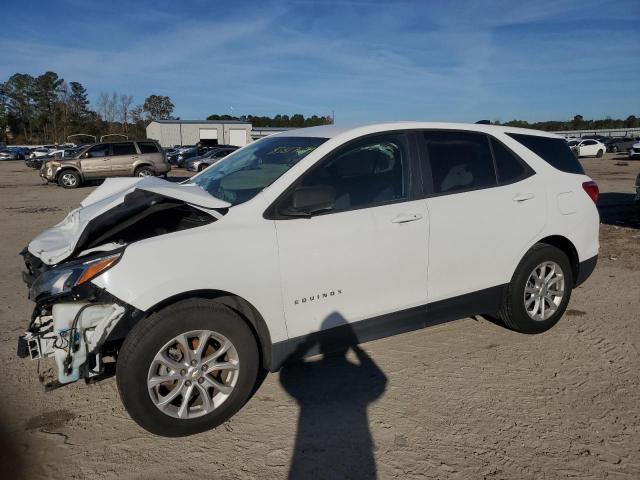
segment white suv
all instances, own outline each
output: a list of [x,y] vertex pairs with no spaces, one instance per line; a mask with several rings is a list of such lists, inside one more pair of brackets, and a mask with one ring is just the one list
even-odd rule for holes
[[59,224],[36,237],[23,252],[27,268],[24,277],[36,306],[27,333],[19,339],[21,356],[56,358],[59,379],[51,388],[80,379],[101,378],[117,360],[117,381],[123,402],[135,421],[155,434],[176,436],[210,429],[229,418],[250,398],[266,370],[275,371],[286,361],[318,353],[318,348],[371,340],[474,314],[498,315],[509,328],[530,334],[551,328],[564,313],[573,288],[583,282],[595,268],[598,251],[597,185],[587,177],[563,138],[543,132],[486,125],[431,123],[390,123],[347,129],[331,126],[300,129],[266,137],[235,152],[182,185],[151,177],[108,179]]

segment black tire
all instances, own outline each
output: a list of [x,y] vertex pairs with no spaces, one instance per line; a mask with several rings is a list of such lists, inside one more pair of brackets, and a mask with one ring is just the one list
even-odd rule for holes
[[139,176],[155,176],[155,172],[153,168],[149,166],[142,166],[135,169],[134,176],[138,177]]
[[[562,316],[569,302],[574,282],[571,265],[567,256],[564,252],[553,246],[545,244],[535,244],[527,253],[521,261],[505,291],[503,302],[500,312],[500,318],[507,327],[522,333],[532,334],[544,332],[554,326]],[[545,261],[553,261],[561,268],[565,282],[564,295],[554,314],[545,320],[535,320],[529,316],[524,306],[525,288],[529,277],[535,268]]]
[[[231,309],[214,301],[201,299],[188,299],[172,305],[140,321],[128,334],[119,353],[117,365],[117,383],[121,398],[126,409],[135,422],[148,431],[157,435],[172,437],[190,435],[211,429],[223,423],[235,414],[253,394],[259,378],[260,369],[258,345],[252,331],[243,319]],[[237,352],[240,364],[237,381],[234,388],[227,399],[213,411],[200,417],[188,419],[178,419],[163,413],[153,402],[147,387],[147,376],[154,356],[166,343],[179,334],[198,329],[211,330],[223,335],[231,341]]]
[[79,174],[74,170],[67,169],[62,171],[58,174],[57,183],[64,188],[69,189],[77,188],[82,184],[82,180]]
[[602,157],[604,153],[602,149],[598,150],[597,154],[597,158],[601,158]]
[[613,153],[617,153],[618,152],[618,148],[617,146],[613,146],[611,149],[611,150]]
[[198,167],[198,172],[201,172],[202,171],[210,165],[202,164],[200,164]]

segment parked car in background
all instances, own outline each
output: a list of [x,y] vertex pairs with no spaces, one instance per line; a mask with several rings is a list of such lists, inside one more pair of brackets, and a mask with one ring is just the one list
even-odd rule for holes
[[221,147],[213,148],[204,154],[204,155],[187,160],[184,167],[189,171],[198,172],[203,170],[238,149],[240,147],[234,146],[225,146]]
[[183,167],[188,159],[196,157],[198,153],[197,147],[190,147],[192,148],[181,149],[174,155],[170,158],[174,161],[169,160],[172,165],[179,167]]
[[102,179],[110,177],[129,176],[150,176],[165,175],[172,168],[166,161],[165,154],[155,140],[138,140],[133,141],[102,142],[84,148],[75,157],[67,159],[63,158],[51,160],[43,164],[40,174],[42,178],[50,182],[56,182],[64,188],[75,188],[81,185],[86,180]]
[[635,196],[634,201],[637,206],[640,206],[640,173],[638,173],[638,174],[635,181],[635,190],[636,192]]
[[579,142],[573,147],[578,157],[583,157],[594,156],[599,158],[603,156],[606,151],[606,146],[599,141],[592,139],[586,139]]
[[0,151],[0,161],[9,160],[19,160],[20,156],[18,152],[6,148],[1,150]]
[[[184,158],[184,153],[193,151],[197,148],[194,144],[189,146],[176,146],[171,153],[167,153],[167,161],[172,165],[179,166],[183,162]],[[178,160],[178,158],[180,155],[182,159]]]
[[634,158],[640,156],[640,142],[638,142],[632,145],[632,146],[629,150],[629,156],[630,158]]
[[608,152],[628,152],[632,147],[634,143],[638,142],[638,138],[626,137],[615,137],[608,139],[605,143]]
[[17,153],[19,159],[23,160],[26,159],[29,153],[29,149],[24,147],[9,146],[7,149],[13,151]]
[[550,330],[563,316],[574,288],[582,284],[596,267],[599,245],[598,189],[560,136],[538,131],[482,124],[397,122],[351,128],[328,126],[299,129],[265,137],[241,149],[180,185],[155,178],[107,180],[61,222],[33,239],[23,253],[26,269],[23,275],[36,308],[17,347],[21,358],[53,357],[57,363],[58,386],[101,375],[104,358],[116,362],[117,387],[128,413],[142,427],[158,435],[181,436],[201,432],[224,423],[247,402],[268,370],[277,371],[285,361],[341,348],[458,318],[480,314],[499,316],[512,330],[532,334]]
[[39,147],[32,150],[29,155],[29,158],[35,158],[48,155],[52,150],[52,148],[44,147]]

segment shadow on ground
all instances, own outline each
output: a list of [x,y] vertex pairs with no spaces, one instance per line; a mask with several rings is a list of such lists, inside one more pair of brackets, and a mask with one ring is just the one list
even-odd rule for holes
[[597,204],[601,219],[601,223],[615,226],[640,229],[640,206],[636,205],[634,199],[635,195],[632,193],[606,192],[601,194]]
[[[340,329],[340,338],[345,340],[337,350],[335,340],[311,335],[289,356],[280,374],[280,381],[285,391],[298,402],[300,408],[295,445],[289,475],[290,480],[321,478],[350,478],[367,479],[376,478],[376,465],[374,455],[374,446],[369,426],[367,407],[384,393],[388,379],[372,359],[357,345],[358,341],[350,325],[340,315],[333,313],[324,322],[322,328]],[[304,361],[304,356],[319,349],[322,358]],[[356,355],[357,363],[350,361],[346,356],[350,350]]]

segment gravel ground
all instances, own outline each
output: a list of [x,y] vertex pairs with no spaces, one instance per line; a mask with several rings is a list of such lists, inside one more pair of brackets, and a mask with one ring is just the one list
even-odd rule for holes
[[640,169],[640,162],[610,155],[602,159],[584,159],[585,170],[601,185],[601,260],[593,276],[574,293],[566,315],[553,330],[537,336],[520,335],[482,318],[470,318],[370,343],[343,356],[316,359],[304,367],[269,375],[257,394],[233,419],[213,431],[180,440],[152,437],[129,419],[121,404],[113,377],[95,385],[77,383],[46,394],[39,384],[36,363],[15,358],[16,337],[24,330],[32,307],[20,278],[21,259],[17,254],[34,235],[63,218],[93,187],[69,191],[50,185],[42,185],[36,173],[19,162],[0,163],[0,221],[3,247],[0,251],[0,361],[3,366],[0,411],[0,478],[77,478],[112,479],[203,478],[239,479],[314,478],[506,478],[640,478],[640,226],[640,210],[632,205],[633,180]]

